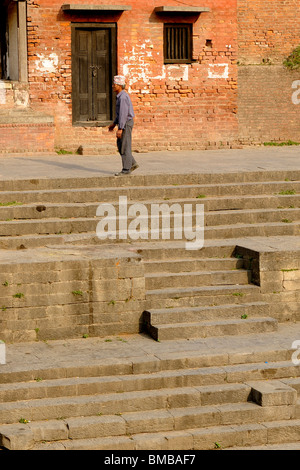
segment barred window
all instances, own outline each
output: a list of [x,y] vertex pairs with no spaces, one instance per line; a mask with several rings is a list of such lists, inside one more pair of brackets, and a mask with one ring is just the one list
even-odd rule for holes
[[164,29],[164,61],[166,64],[175,63],[192,63],[192,24],[165,24]]

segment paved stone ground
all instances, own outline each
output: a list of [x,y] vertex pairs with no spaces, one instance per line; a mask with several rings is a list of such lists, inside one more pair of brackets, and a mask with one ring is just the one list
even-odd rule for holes
[[245,336],[213,337],[211,338],[156,342],[146,335],[126,335],[103,338],[92,338],[10,344],[6,345],[6,365],[0,366],[1,373],[43,369],[58,367],[83,366],[97,364],[108,364],[110,361],[115,364],[124,360],[138,362],[145,360],[164,360],[168,357],[180,356],[187,354],[202,356],[212,356],[218,354],[239,355],[245,357],[252,354],[258,354],[263,360],[263,354],[272,351],[291,350],[293,341],[300,340],[300,324],[287,324],[279,324],[278,331],[261,335],[252,334]]
[[[291,170],[300,168],[300,147],[296,146],[289,147],[262,147],[228,150],[184,151],[172,152],[168,151],[134,154],[140,166],[135,174],[190,173],[213,173],[267,170]],[[38,155],[30,156],[13,154],[15,155],[0,155],[0,180],[15,179],[48,178],[68,178],[73,177],[112,176],[115,172],[120,170],[121,160],[119,155],[99,156],[57,155]]]

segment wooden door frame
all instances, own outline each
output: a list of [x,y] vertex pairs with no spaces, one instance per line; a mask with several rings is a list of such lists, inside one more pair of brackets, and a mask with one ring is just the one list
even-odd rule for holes
[[117,74],[117,23],[86,23],[80,22],[71,24],[71,42],[72,64],[72,114],[73,126],[96,127],[104,127],[110,125],[113,121],[115,117],[114,94],[112,95],[112,99],[110,104],[110,108],[112,119],[107,121],[78,121],[76,110],[74,103],[77,91],[76,89],[77,81],[77,76],[73,73],[74,69],[74,64],[76,49],[76,32],[78,29],[93,30],[109,29],[111,32],[111,47],[110,51],[111,57],[111,68],[110,73],[111,85],[113,81],[113,76]]

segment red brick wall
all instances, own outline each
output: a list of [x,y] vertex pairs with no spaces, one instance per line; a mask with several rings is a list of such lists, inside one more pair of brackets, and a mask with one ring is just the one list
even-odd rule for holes
[[270,63],[282,63],[283,59],[290,54],[293,49],[300,44],[300,4],[299,0],[238,0],[238,16],[239,62],[246,64],[258,64],[263,62]]
[[239,68],[239,110],[238,114],[239,120],[239,126],[240,142],[244,144],[256,144],[265,142],[288,141],[288,140],[300,142],[300,73],[295,71],[288,71],[280,65],[268,66],[256,65],[258,66],[244,66]]
[[[160,0],[145,1],[141,0],[117,0],[111,1],[75,0],[71,3],[83,3],[124,4],[132,6],[132,10],[119,15],[104,14],[100,15],[66,15],[61,10],[62,0],[28,0],[28,39],[30,98],[33,109],[54,113],[56,129],[56,147],[75,150],[81,145],[98,146],[103,150],[115,148],[115,136],[107,133],[107,128],[72,127],[72,75],[71,52],[71,21],[96,22],[118,22],[118,73],[126,75],[136,114],[136,123],[134,133],[134,148],[141,150],[156,150],[168,148],[202,148],[210,144],[226,145],[235,141],[237,137],[237,43],[236,0],[196,0],[192,2],[164,1],[163,5],[182,6],[191,3],[195,6],[208,6],[212,11],[196,16],[165,16],[166,22],[194,22],[193,36],[194,46],[192,65],[164,65],[163,54],[163,18],[154,13],[154,8],[163,4]],[[206,45],[206,40],[212,40],[212,47]]]
[[53,152],[54,150],[53,146],[54,138],[54,126],[50,124],[0,124],[0,153],[20,153]]
[[239,134],[240,142],[247,144],[274,141],[286,141],[291,140],[300,142],[300,92],[300,70],[292,71],[285,68],[283,62],[300,43],[300,2],[296,0],[238,0],[238,102]]

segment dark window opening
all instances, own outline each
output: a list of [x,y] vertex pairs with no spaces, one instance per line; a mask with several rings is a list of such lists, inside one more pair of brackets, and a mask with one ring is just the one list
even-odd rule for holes
[[192,24],[165,24],[164,29],[164,61],[166,64],[179,63],[192,63]]
[[25,1],[0,0],[0,79],[15,81],[27,82],[28,78],[27,65],[27,6]]

